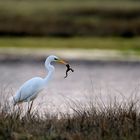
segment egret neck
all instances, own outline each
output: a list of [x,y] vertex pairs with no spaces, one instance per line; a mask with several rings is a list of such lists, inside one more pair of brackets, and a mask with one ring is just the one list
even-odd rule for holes
[[44,79],[44,84],[46,84],[52,79],[55,69],[53,65],[50,63],[52,62],[48,60],[50,59],[46,59],[45,64],[45,68],[47,69],[48,73],[46,77]]

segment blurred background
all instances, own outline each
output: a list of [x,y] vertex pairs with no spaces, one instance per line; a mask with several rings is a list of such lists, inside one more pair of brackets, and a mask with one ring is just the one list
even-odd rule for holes
[[49,101],[54,104],[62,104],[61,100],[68,97],[71,97],[84,102],[87,101],[86,95],[91,96],[103,98],[104,102],[108,102],[108,98],[114,98],[114,96],[119,96],[121,101],[122,97],[127,100],[131,96],[139,92],[140,66],[140,0],[58,0],[1,0],[0,3],[0,74],[1,90],[5,89],[8,94],[13,94],[21,84],[22,84],[27,80],[35,76],[39,76],[43,77],[46,75],[46,71],[44,67],[44,62],[46,57],[51,54],[57,55],[70,62],[75,72],[69,75],[68,79],[64,79],[66,66],[56,65],[56,73],[53,80],[47,90],[42,93],[38,100],[38,104],[40,99]]

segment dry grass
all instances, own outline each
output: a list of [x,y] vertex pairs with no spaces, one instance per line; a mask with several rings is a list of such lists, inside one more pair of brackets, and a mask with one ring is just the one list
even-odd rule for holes
[[6,112],[4,108],[8,106],[2,107],[1,105],[0,114],[0,140],[10,139],[17,140],[132,140],[136,140],[140,139],[140,112],[139,114],[137,103],[130,101],[132,102],[122,104],[118,104],[115,102],[114,104],[107,107],[100,106],[99,108],[95,107],[91,101],[86,107],[82,107],[81,105],[74,102],[73,103],[74,106],[70,106],[73,111],[73,115],[61,113],[57,114],[51,115],[47,113],[42,117],[37,111],[30,114],[21,115],[23,111],[19,110],[16,110],[11,113]]

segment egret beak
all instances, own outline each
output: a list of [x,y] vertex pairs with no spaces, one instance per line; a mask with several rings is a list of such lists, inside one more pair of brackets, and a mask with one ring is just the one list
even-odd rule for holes
[[58,60],[56,61],[58,62],[66,65],[69,64],[65,61],[60,59]]

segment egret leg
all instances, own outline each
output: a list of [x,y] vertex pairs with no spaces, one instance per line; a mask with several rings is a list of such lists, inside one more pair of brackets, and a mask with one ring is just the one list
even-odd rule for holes
[[29,113],[30,113],[33,105],[34,100],[30,102],[32,103],[31,104],[29,109]]
[[30,99],[28,102],[27,113],[29,114],[30,103]]
[[31,105],[30,106],[30,101],[28,101],[28,110],[27,111],[29,115],[30,113],[33,105],[33,101],[31,101]]

